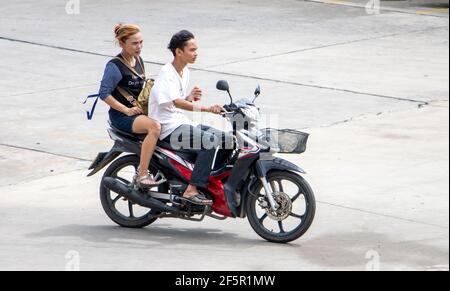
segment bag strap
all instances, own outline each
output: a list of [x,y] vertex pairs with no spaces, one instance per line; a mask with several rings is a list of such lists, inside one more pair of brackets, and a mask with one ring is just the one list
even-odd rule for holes
[[83,103],[85,105],[88,100],[88,99],[92,98],[96,98],[96,99],[91,109],[91,111],[86,111],[87,117],[88,120],[92,120],[92,118],[94,114],[97,103],[99,98],[99,94],[95,94],[93,95],[89,95]]
[[117,86],[117,89],[121,95],[125,97],[130,104],[136,107],[139,107],[138,104],[137,100],[126,90],[123,88],[119,86]]
[[144,65],[143,65],[141,57],[139,56],[137,59],[138,62],[143,72],[144,76],[145,80],[146,78],[146,74]]
[[139,57],[137,60],[143,72],[144,76],[144,78],[133,68],[126,62],[125,62],[122,58],[118,57],[113,58],[116,59],[120,61],[123,64],[133,73],[140,78],[144,80],[146,79],[145,76],[145,69],[142,64]]

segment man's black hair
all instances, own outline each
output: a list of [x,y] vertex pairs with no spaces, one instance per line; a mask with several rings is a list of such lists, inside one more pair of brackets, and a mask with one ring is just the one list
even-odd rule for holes
[[193,34],[187,30],[183,30],[173,35],[167,49],[171,50],[174,56],[176,55],[176,49],[178,49],[178,48],[183,50],[186,45],[186,43],[190,40],[195,38]]

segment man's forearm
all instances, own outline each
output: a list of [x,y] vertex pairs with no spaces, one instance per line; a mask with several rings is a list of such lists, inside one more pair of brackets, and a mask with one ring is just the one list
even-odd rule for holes
[[207,107],[195,105],[195,104],[190,102],[186,100],[180,99],[178,99],[174,101],[175,106],[180,109],[193,112],[191,111],[209,112],[209,108]]

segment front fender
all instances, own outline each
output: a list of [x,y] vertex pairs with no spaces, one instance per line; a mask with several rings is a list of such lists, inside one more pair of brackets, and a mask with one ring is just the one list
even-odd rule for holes
[[259,177],[262,178],[266,176],[268,172],[275,170],[287,171],[296,172],[304,174],[306,174],[306,173],[303,169],[292,163],[286,160],[279,158],[274,158],[276,159],[268,160],[261,160],[257,161],[256,166],[256,170]]

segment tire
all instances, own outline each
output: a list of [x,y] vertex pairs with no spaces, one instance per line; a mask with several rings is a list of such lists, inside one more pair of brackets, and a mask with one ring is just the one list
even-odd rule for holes
[[[100,198],[103,209],[109,218],[117,224],[123,227],[130,228],[142,228],[151,224],[158,219],[153,216],[161,213],[150,209],[145,215],[138,217],[132,217],[131,210],[129,210],[130,216],[126,216],[118,210],[117,210],[115,206],[117,202],[112,201],[116,199],[123,199],[119,194],[115,193],[103,186],[101,182],[100,189]],[[103,176],[103,178],[108,177],[116,177],[117,173],[123,168],[131,166],[136,169],[139,164],[139,157],[136,155],[128,155],[120,158],[115,161],[108,167]],[[138,207],[128,201],[128,208]],[[166,187],[164,185],[159,187],[158,191],[164,191]],[[114,194],[115,198],[110,197],[113,192]]]
[[[266,176],[270,186],[273,181],[284,180],[288,181],[299,188],[299,197],[304,196],[305,206],[305,212],[302,216],[300,224],[292,230],[285,232],[283,229],[283,225],[267,216],[267,214],[262,215],[262,217],[258,217],[257,209],[265,211],[259,204],[257,196],[262,197],[263,186],[261,182],[257,182],[252,189],[252,193],[247,196],[246,201],[246,210],[248,219],[251,226],[259,236],[270,242],[279,243],[287,243],[296,240],[306,233],[313,221],[316,209],[316,204],[314,194],[310,186],[304,178],[297,174],[291,172],[281,171],[273,171]],[[281,233],[276,233],[267,229],[264,224],[266,218],[272,219],[268,222],[277,223]],[[286,218],[282,222],[289,218],[293,217],[300,220],[300,214],[295,216],[291,210],[290,215]],[[298,198],[298,196],[294,201],[294,203]]]

